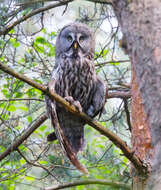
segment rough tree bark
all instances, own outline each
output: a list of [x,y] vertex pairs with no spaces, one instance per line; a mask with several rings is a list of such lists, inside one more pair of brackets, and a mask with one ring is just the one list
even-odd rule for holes
[[[131,113],[131,120],[132,128],[131,132],[132,138],[132,142],[133,150],[138,157],[147,165],[150,167],[150,166],[150,162],[154,153],[151,140],[149,124],[147,118],[142,101],[141,95],[138,86],[134,69],[132,69],[132,78],[131,91],[132,99],[131,108],[132,106]],[[146,186],[148,179],[150,171],[149,167],[149,174],[148,171],[146,176],[140,175],[133,167],[132,171],[133,181],[133,190],[144,190]]]
[[[149,127],[150,136],[152,141],[152,145],[154,149],[153,159],[150,155],[150,161],[152,169],[150,179],[147,184],[146,189],[160,190],[161,188],[161,148],[161,42],[160,44],[161,36],[161,0],[113,0],[113,6],[120,25],[124,36],[124,42],[126,42],[126,48],[132,62],[133,67],[136,74],[136,82],[141,96],[143,108],[145,112],[147,118],[146,122]],[[145,137],[141,140],[145,141]]]

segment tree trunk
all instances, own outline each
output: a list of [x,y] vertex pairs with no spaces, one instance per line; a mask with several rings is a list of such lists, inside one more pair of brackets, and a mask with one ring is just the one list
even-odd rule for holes
[[[152,148],[151,141],[150,130],[149,125],[147,120],[147,116],[144,109],[140,93],[136,79],[135,72],[133,68],[132,71],[132,85],[131,90],[132,100],[131,107],[132,105],[131,116],[132,128],[131,132],[132,136],[132,144],[134,153],[147,165],[150,166],[150,162],[154,153],[153,150],[153,146]],[[144,190],[148,179],[148,175],[146,176],[142,176],[139,174],[137,172],[133,167],[132,169],[133,183],[133,190]]]
[[[137,125],[141,127],[138,131],[140,135],[141,129],[145,130],[145,126],[148,126],[150,134],[146,133],[148,141],[148,147],[150,142],[150,136],[152,141],[152,145],[154,149],[154,155],[152,159],[151,155],[151,151],[148,150],[146,153],[139,153],[135,146],[142,149],[136,141],[139,140],[134,138],[135,136],[133,133],[133,144],[137,154],[146,158],[149,157],[152,169],[151,176],[147,183],[147,189],[160,190],[161,188],[161,166],[160,168],[161,162],[161,42],[161,1],[159,0],[113,0],[113,6],[124,36],[124,43],[126,43],[126,49],[129,55],[132,62],[133,69],[136,75],[135,80],[138,87],[138,91],[142,100],[141,100],[145,117],[143,121],[147,123],[143,126]],[[145,137],[142,137],[141,142],[145,141]],[[133,112],[138,115],[135,117],[139,117],[137,112]],[[134,133],[135,129],[131,132]],[[145,148],[145,145],[142,147]]]

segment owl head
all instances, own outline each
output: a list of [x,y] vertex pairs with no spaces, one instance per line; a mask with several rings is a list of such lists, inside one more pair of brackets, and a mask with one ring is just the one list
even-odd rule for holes
[[75,58],[81,56],[86,56],[91,55],[93,58],[95,46],[95,41],[93,33],[89,28],[87,25],[80,23],[76,22],[65,26],[66,27],[63,27],[59,34],[57,38],[55,49],[55,54],[57,59],[58,58],[63,55],[64,55],[67,57]]

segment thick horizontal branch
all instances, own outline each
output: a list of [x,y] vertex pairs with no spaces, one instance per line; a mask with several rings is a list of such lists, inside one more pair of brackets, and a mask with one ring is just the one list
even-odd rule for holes
[[100,180],[94,179],[90,179],[88,180],[78,181],[70,183],[69,183],[58,185],[51,187],[46,188],[43,190],[58,190],[66,188],[78,186],[83,185],[97,184],[102,185],[110,186],[116,188],[123,188],[124,190],[128,190],[132,189],[129,187],[131,186],[120,182],[111,181],[107,180]]
[[46,119],[47,121],[47,116],[48,115],[44,114],[42,115],[34,122],[32,126],[28,128],[26,132],[19,138],[9,147],[0,155],[0,162],[3,159],[12,152],[12,151],[17,150],[18,147],[32,134]]
[[9,74],[19,79],[40,90],[45,94],[46,94],[52,99],[58,102],[59,103],[69,111],[75,115],[82,118],[87,123],[98,131],[103,135],[109,138],[115,145],[121,149],[124,154],[133,164],[136,169],[141,173],[146,173],[146,168],[142,163],[139,158],[135,156],[133,152],[127,145],[123,140],[111,131],[101,126],[101,124],[94,120],[89,117],[89,116],[82,112],[81,113],[72,105],[71,105],[60,96],[58,94],[54,93],[49,93],[49,92],[47,87],[36,82],[23,75],[16,72],[12,69],[5,65],[1,63],[0,64],[0,69]]
[[26,15],[25,15],[22,17],[18,19],[13,23],[2,30],[0,31],[0,35],[4,35],[6,34],[12,29],[19,24],[23,22],[29,18],[35,15],[48,10],[54,8],[64,5],[65,5],[73,1],[74,0],[63,0],[65,1],[61,1],[58,3],[51,4],[47,6],[39,8],[39,9],[34,10],[30,13]]

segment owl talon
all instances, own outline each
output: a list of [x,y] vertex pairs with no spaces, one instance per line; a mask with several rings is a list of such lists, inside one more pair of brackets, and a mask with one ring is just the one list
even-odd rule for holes
[[72,96],[68,96],[64,98],[69,104],[74,104],[74,100]]
[[72,96],[68,96],[64,98],[64,99],[72,105],[74,105],[76,109],[80,112],[82,112],[82,107],[79,101],[75,101]]

